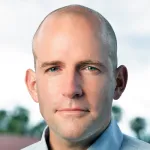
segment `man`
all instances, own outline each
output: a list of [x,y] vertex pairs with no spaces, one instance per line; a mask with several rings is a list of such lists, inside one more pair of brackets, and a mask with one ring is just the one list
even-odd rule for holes
[[117,44],[115,34],[111,26],[106,19],[97,12],[86,7],[78,5],[70,5],[51,12],[51,13],[45,18],[37,30],[33,39],[33,51],[35,67],[35,71],[29,69],[27,70],[25,80],[30,94],[35,102],[39,103],[40,111],[48,126],[44,131],[41,141],[26,148],[23,150],[146,150],[150,149],[150,145],[122,134],[115,121],[111,119],[111,114],[112,100],[115,99],[115,100],[119,99],[126,86],[128,75],[126,67],[123,65],[117,67]]

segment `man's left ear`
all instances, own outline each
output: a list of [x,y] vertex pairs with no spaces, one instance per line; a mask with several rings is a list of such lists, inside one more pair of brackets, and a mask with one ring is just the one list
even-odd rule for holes
[[116,77],[116,86],[114,94],[114,98],[115,100],[119,99],[122,94],[124,91],[125,90],[128,78],[128,73],[127,68],[123,65],[119,66],[116,70],[116,75],[115,73]]

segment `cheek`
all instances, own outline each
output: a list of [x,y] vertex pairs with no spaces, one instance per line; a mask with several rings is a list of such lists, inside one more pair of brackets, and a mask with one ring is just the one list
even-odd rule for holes
[[88,101],[91,111],[95,117],[100,113],[103,112],[104,109],[111,106],[112,96],[113,98],[112,93],[113,89],[112,88],[112,84],[110,84],[111,80],[110,82],[109,78],[105,77],[100,77],[96,79],[91,81],[90,83],[87,83],[91,86],[86,86],[86,92]]
[[[37,84],[39,92],[38,90],[38,92],[40,95],[40,97],[44,97],[48,99],[51,98],[49,99],[54,99],[52,98],[58,94],[59,87],[59,83],[58,85],[57,80],[54,80],[50,78],[47,77],[49,76],[44,76],[46,77],[41,77],[38,82]],[[44,100],[46,100],[45,98]]]
[[39,81],[38,79],[37,85],[38,95],[38,99],[41,111],[43,112],[47,112],[54,111],[55,105],[57,104],[55,104],[58,98],[59,86],[56,81],[54,85],[54,81],[50,79],[47,77],[42,77]]

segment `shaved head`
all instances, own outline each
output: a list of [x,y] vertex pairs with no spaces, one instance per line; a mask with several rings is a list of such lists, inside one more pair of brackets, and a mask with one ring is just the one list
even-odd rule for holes
[[117,67],[117,42],[115,34],[109,22],[98,12],[87,7],[79,5],[69,5],[55,10],[48,14],[41,23],[38,28],[34,35],[33,39],[33,43],[32,47],[34,58],[34,63],[36,66],[36,61],[37,57],[36,52],[36,42],[40,33],[42,32],[43,28],[47,27],[48,22],[54,18],[59,20],[61,18],[65,16],[71,16],[72,18],[72,19],[77,16],[85,19],[89,25],[93,28],[93,31],[98,35],[96,35],[99,39],[100,41],[103,45],[104,50],[106,50],[107,49],[109,54],[109,58],[113,67],[113,69],[116,69]]
[[75,149],[82,150],[87,149],[108,126],[111,120],[112,101],[119,99],[126,86],[127,80],[127,70],[124,65],[117,67],[117,43],[115,34],[109,22],[99,13],[89,8],[78,5],[70,5],[57,9],[46,16],[38,28],[33,39],[33,52],[36,72],[29,68],[26,72],[26,84],[32,97],[35,102],[39,103],[40,111],[50,130],[49,131],[49,144],[56,149]]

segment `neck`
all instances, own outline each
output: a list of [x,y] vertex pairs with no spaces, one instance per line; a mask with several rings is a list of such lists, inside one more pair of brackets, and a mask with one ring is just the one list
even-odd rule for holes
[[108,127],[109,123],[108,122],[107,126],[106,126],[99,131],[98,131],[95,133],[91,135],[83,140],[78,141],[76,142],[64,139],[61,137],[57,135],[52,131],[49,132],[50,137],[49,141],[51,146],[51,150],[61,150],[59,149],[64,150],[87,150],[98,138],[104,131]]
[[54,135],[56,134],[51,132],[50,135],[50,139],[51,149],[54,150],[61,150],[59,149],[64,150],[86,150],[89,146],[90,145],[97,139],[97,135],[96,138],[94,135],[92,139],[90,136],[90,139],[87,139],[75,142],[76,141],[71,141],[64,139],[63,139],[59,137],[56,136],[58,135]]

